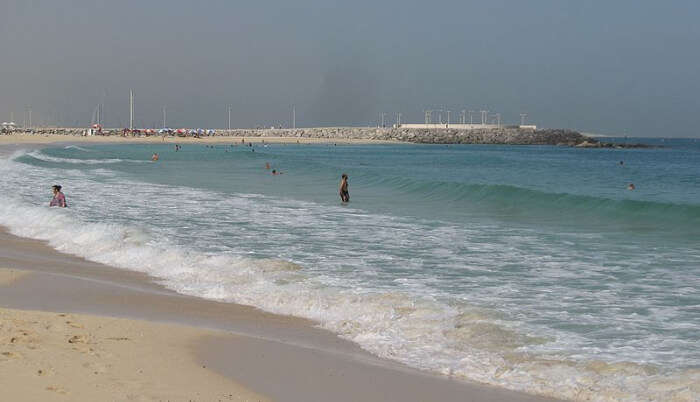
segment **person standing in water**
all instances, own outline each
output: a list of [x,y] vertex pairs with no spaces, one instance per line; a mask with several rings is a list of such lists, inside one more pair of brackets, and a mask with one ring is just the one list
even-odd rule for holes
[[49,204],[50,208],[55,206],[64,208],[67,207],[66,199],[64,194],[61,191],[62,187],[59,185],[54,185],[52,186],[53,192],[53,197]]
[[339,187],[339,194],[342,202],[347,203],[345,202],[349,202],[348,180],[348,178],[347,174],[343,173],[341,177],[341,179]]

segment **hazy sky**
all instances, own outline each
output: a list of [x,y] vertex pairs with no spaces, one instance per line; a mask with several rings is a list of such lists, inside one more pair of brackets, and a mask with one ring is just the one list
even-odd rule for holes
[[365,1],[322,1],[38,0],[0,0],[0,121],[9,120],[11,111],[21,124],[27,105],[32,106],[34,122],[86,126],[97,104],[103,101],[106,126],[127,126],[129,89],[134,89],[138,126],[161,126],[162,106],[167,105],[169,127],[226,127],[228,103],[232,105],[232,124],[237,127],[290,125],[292,104],[296,106],[297,126],[376,124],[382,111],[392,123],[396,112],[402,112],[404,122],[422,122],[424,109],[451,109],[453,122],[461,109],[500,111],[506,123],[519,122],[519,113],[529,113],[528,121],[541,126],[634,136],[700,136],[700,1],[582,1],[546,0],[417,1],[407,0]]

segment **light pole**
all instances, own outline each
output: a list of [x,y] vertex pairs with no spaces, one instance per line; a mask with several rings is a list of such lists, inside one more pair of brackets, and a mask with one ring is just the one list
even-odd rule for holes
[[293,104],[292,113],[292,128],[295,129],[296,127],[296,120],[295,107]]
[[481,124],[484,125],[487,123],[488,115],[488,110],[482,110],[480,111],[481,115]]
[[134,105],[133,92],[134,91],[130,90],[130,113],[129,126],[129,130],[133,130],[133,125],[134,121],[133,117],[134,111]]
[[523,126],[525,122],[525,117],[526,119],[527,115],[526,113],[522,113],[520,114],[521,122],[520,120],[520,125]]
[[163,106],[163,126],[161,127],[165,128],[167,127],[166,122],[166,106]]
[[475,111],[471,110],[469,110],[468,113],[469,113],[470,121],[470,125],[473,125],[473,113],[475,113]]
[[228,129],[230,132],[231,128],[231,114],[232,106],[230,105],[228,105]]

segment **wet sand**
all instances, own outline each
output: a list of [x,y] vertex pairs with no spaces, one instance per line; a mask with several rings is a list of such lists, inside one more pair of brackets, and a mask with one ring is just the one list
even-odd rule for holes
[[[2,387],[2,401],[87,401],[116,400],[153,401],[157,400],[242,401],[264,401],[270,399],[253,392],[227,377],[208,370],[193,354],[189,348],[203,336],[214,336],[215,332],[199,328],[109,317],[77,314],[20,310],[0,308],[0,383]],[[0,290],[13,284],[3,280],[9,271],[0,269]]]
[[[9,326],[19,328],[23,322],[37,322],[57,326],[50,320],[60,316],[29,311],[25,314],[15,310],[37,310],[71,315],[72,321],[94,330],[73,332],[69,326],[60,336],[66,337],[85,334],[99,345],[108,344],[107,337],[132,337],[135,330],[156,343],[172,346],[167,354],[179,355],[178,361],[193,360],[193,367],[206,367],[206,384],[221,377],[227,380],[231,395],[243,398],[264,398],[283,401],[365,400],[370,401],[504,401],[539,401],[543,398],[417,371],[400,364],[377,358],[329,332],[315,327],[307,320],[265,313],[251,307],[205,300],[177,294],[160,286],[143,274],[109,267],[57,252],[39,241],[16,237],[3,230],[0,234],[0,266],[9,280],[0,285],[0,306],[20,324]],[[157,384],[176,383],[167,373],[145,370],[143,384],[130,388],[143,397],[161,398],[168,389]],[[109,352],[113,366],[128,367],[137,347],[123,342],[124,349]],[[103,397],[120,399],[114,384],[131,383],[115,371],[106,378]],[[3,380],[17,376],[17,361],[8,359],[0,363],[0,370],[4,370]],[[57,352],[56,365],[70,358],[57,349],[62,342],[45,341],[41,349]],[[45,385],[76,394],[81,384],[65,380],[63,385]],[[212,400],[205,398],[190,398],[193,394],[173,388],[172,400]],[[101,332],[94,328],[111,321],[115,332]],[[1,336],[0,347],[9,347],[7,336]],[[166,353],[155,348],[153,355],[155,359]],[[96,361],[85,361],[90,368]],[[20,395],[27,388],[16,388]],[[121,317],[120,322],[108,317]],[[22,363],[33,367],[38,364]]]

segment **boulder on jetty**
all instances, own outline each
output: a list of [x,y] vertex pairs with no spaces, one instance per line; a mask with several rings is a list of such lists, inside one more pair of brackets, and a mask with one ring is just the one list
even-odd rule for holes
[[654,146],[646,144],[638,143],[618,143],[604,142],[600,142],[594,139],[589,138],[585,141],[574,146],[581,148],[653,148]]

